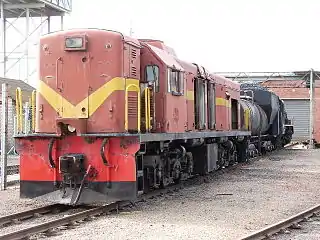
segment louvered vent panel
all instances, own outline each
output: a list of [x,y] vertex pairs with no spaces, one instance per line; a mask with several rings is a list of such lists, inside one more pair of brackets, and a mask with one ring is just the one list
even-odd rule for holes
[[137,57],[137,50],[133,48],[131,48],[131,55],[132,59],[136,59]]
[[150,109],[151,125],[151,129],[154,129],[154,125],[155,111],[155,106],[154,108],[155,102],[154,97],[154,93],[152,90],[150,93],[150,106],[151,104]]
[[131,66],[131,75],[135,77],[137,76],[137,70],[135,66]]
[[138,107],[138,96],[135,94],[134,96],[133,94],[128,96],[128,117],[136,118],[137,117]]

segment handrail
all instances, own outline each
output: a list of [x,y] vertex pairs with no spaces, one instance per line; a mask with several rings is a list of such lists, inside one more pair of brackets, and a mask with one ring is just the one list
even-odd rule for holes
[[144,90],[145,100],[145,117],[146,131],[149,131],[151,128],[151,103],[150,92],[150,88],[146,87]]
[[31,116],[32,121],[31,119],[32,123],[32,132],[35,132],[35,124],[36,120],[35,115],[36,111],[35,113],[36,109],[36,90],[34,90],[32,91],[31,102],[31,110],[32,118]]
[[141,112],[140,105],[141,107],[140,87],[138,85],[134,84],[130,84],[126,87],[125,92],[125,130],[128,131],[128,93],[129,91],[133,91],[137,92],[138,106],[138,111],[137,116],[138,120],[137,127],[138,132],[140,132],[140,110]]
[[247,128],[246,130],[250,131],[250,109],[248,108],[244,110],[244,116],[245,120],[244,118],[245,123],[245,127]]
[[17,123],[17,128],[18,132],[21,132],[22,130],[22,113],[23,115],[22,106],[22,93],[21,88],[18,87],[16,90],[16,107]]

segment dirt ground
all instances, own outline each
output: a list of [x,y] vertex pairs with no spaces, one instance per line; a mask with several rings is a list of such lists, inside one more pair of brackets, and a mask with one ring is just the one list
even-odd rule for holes
[[[58,235],[49,239],[193,239],[212,239],[219,240],[238,239],[254,231],[279,221],[319,203],[320,191],[320,150],[284,150],[275,153],[270,157],[265,157],[244,166],[239,166],[234,170],[215,176],[211,176],[207,182],[185,188],[176,192],[139,203],[129,211],[98,218],[93,221],[84,223],[73,229],[63,231]],[[11,188],[10,190],[0,193],[0,215],[3,215],[44,204],[46,203],[33,203],[29,200],[19,200],[18,189]]]

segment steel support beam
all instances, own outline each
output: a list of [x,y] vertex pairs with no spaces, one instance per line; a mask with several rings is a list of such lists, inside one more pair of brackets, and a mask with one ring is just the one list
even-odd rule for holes
[[28,84],[29,76],[29,37],[30,37],[29,33],[30,17],[30,11],[28,7],[26,10],[26,29],[25,38],[26,36],[25,49],[26,65],[26,77],[25,79]]
[[[63,16],[67,13],[70,13],[72,8],[72,1],[56,0],[36,0],[32,1],[18,0],[0,0],[0,10],[1,14],[0,25],[1,43],[0,50],[0,54],[2,54],[0,61],[3,67],[3,72],[1,68],[1,77],[8,77],[15,78],[20,77],[20,65],[21,67],[21,78],[27,82],[33,81],[33,75],[36,71],[34,67],[35,63],[31,55],[34,54],[32,42],[36,40],[34,35],[36,32],[43,33],[42,28],[46,22],[48,25],[48,33],[52,31],[52,21],[56,19],[52,17],[60,17],[60,29],[63,30],[64,26],[64,20]],[[12,46],[12,44],[8,44],[6,38],[11,38],[11,30],[17,31],[21,35],[14,38],[21,40],[16,46]],[[22,27],[18,23],[18,19],[24,19],[25,23]],[[35,25],[32,24],[35,19]],[[44,16],[45,20],[41,21]],[[15,36],[16,33],[12,32]]]
[[55,4],[49,1],[45,0],[38,0],[41,1],[43,3],[44,3],[49,6],[58,10],[62,12],[70,12],[71,10],[72,9],[67,9],[62,6],[58,5]]
[[21,9],[30,8],[28,9],[37,8],[44,8],[45,6],[45,4],[43,3],[31,3],[29,4],[4,4],[4,8],[5,10],[16,9]]
[[62,31],[64,28],[64,16],[61,16],[61,27],[60,25]]
[[7,59],[6,54],[6,20],[4,14],[4,2],[1,0],[0,5],[1,23],[1,43],[2,41],[1,47],[3,55],[3,76],[6,77],[6,63]]

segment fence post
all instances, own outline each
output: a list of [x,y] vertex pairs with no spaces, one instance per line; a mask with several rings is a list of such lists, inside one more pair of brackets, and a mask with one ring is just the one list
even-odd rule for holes
[[1,190],[5,190],[7,186],[7,149],[8,129],[8,107],[7,84],[3,82],[2,87],[2,110],[1,115],[2,113],[1,126]]

